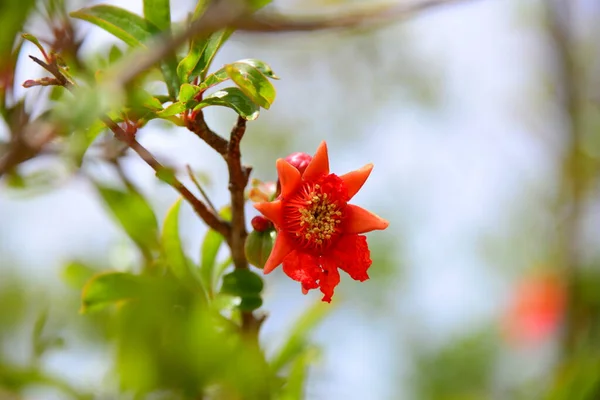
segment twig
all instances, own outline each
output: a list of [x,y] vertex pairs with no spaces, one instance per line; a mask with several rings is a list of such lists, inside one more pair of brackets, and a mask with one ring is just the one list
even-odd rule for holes
[[238,0],[216,0],[211,2],[203,15],[192,23],[189,27],[178,35],[162,37],[144,49],[134,52],[117,65],[114,70],[105,72],[105,81],[117,87],[123,87],[131,81],[142,72],[150,68],[188,40],[195,37],[205,37],[224,28],[230,28],[248,32],[287,32],[310,31],[371,26],[392,22],[413,16],[421,12],[440,6],[466,1],[468,0],[423,0],[410,4],[402,3],[390,5],[379,5],[353,12],[341,17],[335,16],[311,16],[302,18],[277,15],[255,15],[249,11],[244,1]]
[[232,216],[231,227],[231,234],[228,239],[229,244],[232,252],[232,257],[235,268],[242,269],[248,268],[248,264],[244,252],[244,246],[247,233],[245,223],[245,217],[244,206],[245,204],[244,191],[248,181],[250,169],[242,166],[241,161],[240,143],[246,129],[246,120],[239,116],[231,132],[228,149],[227,157],[227,161],[229,176],[229,189],[231,197]]
[[218,214],[218,212],[205,191],[199,182],[196,178],[194,173],[191,168],[189,164],[187,166],[186,164],[186,169],[190,178],[200,192],[204,200],[215,214]]
[[[174,188],[190,203],[194,210],[207,225],[225,237],[229,237],[231,229],[228,224],[219,218],[217,214],[208,209],[204,203],[193,195],[175,176],[171,175],[168,183]],[[129,134],[111,119],[104,115],[101,119],[114,134],[115,138],[127,144],[132,150],[138,154],[143,161],[147,164],[159,175],[167,170],[151,153],[136,140],[134,136]]]
[[426,0],[418,2],[408,3],[371,5],[367,7],[357,7],[353,12],[347,12],[343,15],[316,15],[301,17],[293,17],[271,14],[245,16],[236,21],[232,27],[240,31],[259,33],[294,32],[300,32],[324,30],[347,28],[361,28],[389,24],[415,15],[419,13],[436,7],[449,5],[467,0]]

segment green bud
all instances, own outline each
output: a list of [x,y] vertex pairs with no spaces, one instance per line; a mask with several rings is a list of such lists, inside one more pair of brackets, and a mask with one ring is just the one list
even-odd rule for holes
[[275,230],[269,230],[261,232],[254,230],[247,237],[245,245],[245,253],[249,263],[257,267],[262,269],[271,253],[276,235]]

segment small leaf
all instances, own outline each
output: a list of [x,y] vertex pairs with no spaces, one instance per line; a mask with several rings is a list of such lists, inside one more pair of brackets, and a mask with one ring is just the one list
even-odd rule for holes
[[263,108],[268,109],[275,99],[275,89],[268,79],[256,68],[251,65],[241,62],[237,62],[224,67],[229,76],[250,99]]
[[212,74],[208,75],[204,81],[199,85],[200,90],[205,90],[209,88],[225,81],[229,79],[229,77],[226,72],[224,68],[221,69]]
[[118,7],[106,5],[99,5],[82,9],[70,13],[70,16],[90,22],[112,34],[132,47],[140,46],[154,35],[160,33],[160,29],[150,22],[136,14],[124,9]]
[[268,64],[260,60],[256,59],[244,59],[237,62],[241,63],[245,63],[254,67],[260,71],[261,73],[270,78],[277,80],[281,79],[276,75]]
[[170,7],[170,0],[143,0],[143,10],[145,18],[152,23],[162,30],[165,31],[170,29],[171,22]]
[[208,292],[212,294],[214,291],[215,280],[214,273],[216,260],[220,247],[223,242],[223,236],[217,232],[211,229],[209,229],[206,234],[201,247],[201,259],[200,274],[203,280],[203,282]]
[[45,54],[45,52],[37,37],[27,33],[25,33],[21,35],[24,39],[32,43],[39,49],[42,54]]
[[209,37],[204,46],[197,63],[191,73],[191,77],[199,76],[203,81],[212,62],[218,51],[233,32],[231,29],[215,32]]
[[196,20],[198,18],[203,14],[207,7],[209,3],[209,0],[197,0],[197,3],[192,16],[192,20]]
[[196,86],[186,83],[185,83],[180,87],[178,99],[180,103],[186,103],[190,100],[193,100],[195,96],[199,93],[200,89],[198,86]]
[[181,82],[186,83],[191,82],[194,78],[191,74],[195,68],[198,63],[203,52],[206,47],[208,39],[196,39],[191,42],[190,50],[187,55],[180,62],[177,67],[177,74]]
[[79,289],[94,275],[98,272],[94,270],[94,269],[82,263],[78,262],[71,262],[65,266],[62,272],[62,279],[71,287]]
[[175,277],[179,279],[187,286],[193,288],[198,288],[202,289],[202,285],[194,285],[199,282],[196,275],[196,271],[190,264],[183,250],[179,233],[179,213],[182,199],[180,197],[173,205],[168,212],[164,223],[161,238],[162,248],[165,261]]
[[239,89],[231,87],[232,88],[225,88],[210,95],[203,99],[203,101],[195,107],[195,110],[210,106],[222,106],[231,108],[246,120],[253,120],[257,118],[259,114],[259,107]]
[[151,250],[158,247],[158,224],[154,212],[142,195],[132,189],[124,190],[115,189],[96,184],[98,190],[113,215],[128,235],[143,251]]
[[257,297],[263,289],[263,282],[261,277],[255,273],[247,269],[237,269],[232,272],[224,276],[221,291],[223,293],[238,296],[243,298],[246,297]]
[[165,109],[157,113],[157,116],[161,118],[170,117],[181,113],[185,111],[186,109],[186,103],[177,102],[170,105]]
[[141,277],[127,273],[119,272],[105,272],[95,276],[87,282],[82,291],[82,300],[81,313],[99,310],[109,305],[119,301],[130,300],[138,297],[140,293],[142,284]]

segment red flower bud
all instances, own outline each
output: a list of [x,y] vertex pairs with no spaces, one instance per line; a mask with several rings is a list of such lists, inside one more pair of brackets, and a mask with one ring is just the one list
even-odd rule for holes
[[267,219],[261,216],[256,216],[251,220],[251,224],[254,229],[255,230],[259,232],[263,232],[273,228],[273,224]]
[[293,166],[297,168],[301,174],[303,173],[312,159],[312,156],[306,153],[299,152],[295,152],[285,157],[285,160]]

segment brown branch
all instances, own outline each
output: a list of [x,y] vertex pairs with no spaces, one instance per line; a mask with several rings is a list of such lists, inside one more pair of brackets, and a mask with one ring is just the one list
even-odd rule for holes
[[226,27],[248,32],[288,32],[311,31],[346,28],[376,26],[380,24],[389,23],[414,16],[421,12],[438,7],[468,0],[422,0],[411,4],[401,3],[397,4],[372,6],[367,9],[363,8],[342,16],[317,15],[302,18],[285,16],[273,14],[257,15],[249,11],[245,2],[241,0],[216,0],[211,2],[203,15],[192,23],[187,29],[177,35],[161,37],[145,49],[141,49],[128,56],[112,70],[105,73],[105,81],[117,87],[123,87],[130,82],[142,72],[147,70],[191,38],[205,37]]
[[[194,210],[207,225],[225,237],[229,237],[231,229],[228,224],[224,221],[220,219],[218,215],[211,211],[202,201],[197,198],[171,173],[168,178],[168,183],[182,195],[191,205]],[[135,152],[139,155],[146,164],[148,164],[159,176],[168,171],[152,154],[135,139],[134,135],[130,135],[111,119],[104,115],[101,119],[114,134],[116,139],[125,143]]]
[[245,202],[244,191],[247,184],[250,172],[249,168],[243,167],[241,161],[240,143],[246,129],[246,120],[239,116],[231,132],[227,155],[227,161],[229,176],[229,189],[231,197],[232,216],[231,227],[231,234],[228,239],[229,244],[231,249],[233,262],[236,268],[248,268],[248,264],[245,256],[244,247],[245,241],[247,234],[245,223],[245,214],[244,210]]
[[300,32],[324,30],[347,28],[360,28],[384,25],[414,16],[419,13],[434,8],[464,1],[467,0],[424,0],[419,2],[407,3],[372,5],[367,8],[359,7],[351,12],[347,12],[342,15],[327,15],[297,16],[293,17],[274,14],[269,14],[245,16],[235,21],[232,27],[240,31],[263,33],[288,32]]
[[226,156],[228,149],[228,141],[210,129],[206,123],[201,109],[193,119],[186,119],[186,127],[221,155]]

